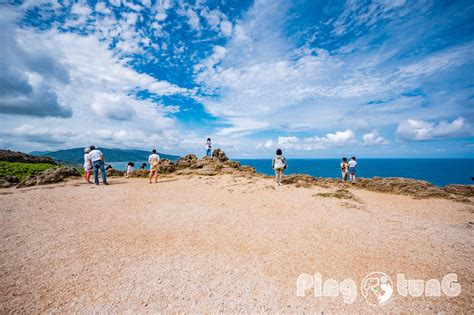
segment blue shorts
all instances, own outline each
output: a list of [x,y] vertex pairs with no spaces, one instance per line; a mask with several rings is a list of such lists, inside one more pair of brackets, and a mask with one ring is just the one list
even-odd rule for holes
[[349,167],[349,173],[351,174],[355,174],[356,172],[356,168],[354,167]]

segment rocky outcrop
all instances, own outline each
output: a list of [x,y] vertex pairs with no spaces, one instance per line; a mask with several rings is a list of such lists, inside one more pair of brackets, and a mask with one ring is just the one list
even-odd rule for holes
[[435,186],[428,182],[419,180],[404,178],[385,178],[375,177],[370,179],[362,178],[357,179],[356,186],[362,188],[373,191],[409,195],[418,198],[422,198],[439,197],[444,198],[449,197],[449,193],[440,188]]
[[125,173],[126,172],[122,171],[112,168],[110,168],[106,170],[106,173],[107,177],[120,177],[125,175]]
[[438,187],[428,182],[419,180],[404,178],[382,178],[378,177],[370,178],[358,178],[354,184],[348,183],[342,183],[341,180],[334,178],[318,178],[304,174],[291,174],[283,178],[282,184],[292,184],[298,187],[305,187],[318,186],[328,188],[338,186],[359,188],[377,192],[407,195],[411,196],[417,199],[428,198],[445,198],[465,202],[469,202],[468,197],[474,197],[474,186],[470,185],[450,185],[443,187]]
[[464,185],[453,184],[442,187],[443,190],[449,193],[458,195],[466,197],[474,197],[474,185]]
[[176,168],[179,169],[184,169],[189,167],[198,161],[197,156],[193,154],[189,154],[177,160],[176,164]]
[[219,149],[215,149],[212,154],[212,157],[214,157],[218,159],[219,161],[224,162],[228,160],[229,160],[227,156],[226,155],[223,150]]
[[51,168],[28,177],[19,183],[18,187],[23,187],[39,185],[49,184],[61,182],[68,178],[75,177],[80,177],[81,175],[78,170],[70,167],[54,167],[56,168]]
[[55,165],[57,165],[57,164],[52,158],[48,157],[35,156],[19,152],[7,150],[0,150],[0,161],[16,162],[29,163],[47,163]]
[[255,173],[255,169],[248,166],[242,166],[239,162],[230,160],[221,149],[214,149],[212,157],[206,157],[199,159],[193,154],[188,155],[176,161],[177,175],[196,175],[211,176],[221,174],[245,174],[247,175]]
[[15,186],[19,183],[19,179],[15,176],[9,175],[0,175],[0,188],[7,188]]
[[139,170],[135,170],[131,172],[128,176],[128,177],[133,178],[148,178],[149,176],[149,172],[148,170],[140,169]]
[[168,159],[160,159],[159,164],[159,172],[162,173],[166,174],[173,173],[176,169],[176,164],[172,161]]

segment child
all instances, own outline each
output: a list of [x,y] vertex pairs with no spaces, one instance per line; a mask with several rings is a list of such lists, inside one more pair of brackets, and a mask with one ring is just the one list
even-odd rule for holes
[[133,162],[129,162],[126,167],[126,177],[128,177],[134,170],[134,164]]
[[350,181],[353,182],[355,182],[356,176],[356,168],[357,166],[356,157],[352,157],[350,161],[348,163],[348,169],[350,177]]
[[347,180],[348,170],[348,166],[347,159],[348,158],[344,157],[342,158],[342,162],[340,166],[341,167],[342,179],[345,183]]
[[283,176],[284,171],[287,167],[286,158],[282,155],[282,151],[281,149],[277,149],[276,151],[276,155],[272,161],[272,167],[275,171],[276,181],[278,186],[281,186],[281,183]]

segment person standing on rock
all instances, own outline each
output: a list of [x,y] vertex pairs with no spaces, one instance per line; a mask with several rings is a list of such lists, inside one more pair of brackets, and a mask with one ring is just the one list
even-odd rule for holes
[[94,170],[94,180],[96,185],[99,185],[98,172],[101,171],[102,179],[104,185],[108,185],[107,178],[106,179],[105,161],[104,154],[99,150],[94,147],[96,146],[90,146],[90,152],[88,155],[90,163],[92,166]]
[[209,138],[208,137],[205,145],[206,149],[206,156],[212,157],[211,156],[213,155],[211,154],[212,148],[211,139]]
[[148,161],[150,165],[150,170],[149,181],[150,185],[152,183],[152,179],[153,177],[155,178],[154,182],[157,183],[157,179],[159,170],[159,164],[160,158],[158,154],[155,152],[157,152],[156,149],[153,149],[152,152],[153,153],[149,156]]
[[90,179],[92,172],[92,166],[89,158],[90,148],[85,148],[84,153],[84,163],[85,179],[87,182],[88,183],[92,183],[90,180]]
[[356,170],[357,166],[356,157],[351,157],[350,161],[348,163],[348,169],[350,177],[350,180],[352,183],[355,182],[356,178]]
[[282,150],[277,148],[276,152],[276,156],[273,158],[272,163],[272,167],[275,171],[276,181],[278,186],[281,186],[281,184],[283,177],[284,170],[287,168],[287,164],[286,159],[282,154]]

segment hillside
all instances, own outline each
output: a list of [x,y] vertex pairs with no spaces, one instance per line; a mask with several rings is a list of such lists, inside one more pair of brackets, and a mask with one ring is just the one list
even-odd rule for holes
[[[99,148],[104,154],[107,161],[121,162],[134,161],[146,161],[150,155],[150,151],[141,150],[125,149],[118,149],[114,148],[110,149],[106,148]],[[34,151],[29,154],[40,156],[45,156],[53,158],[54,160],[69,164],[76,164],[78,165],[83,163],[84,148],[73,148],[69,149],[54,151]],[[158,153],[161,158],[169,159],[175,161],[180,157],[161,153]]]

